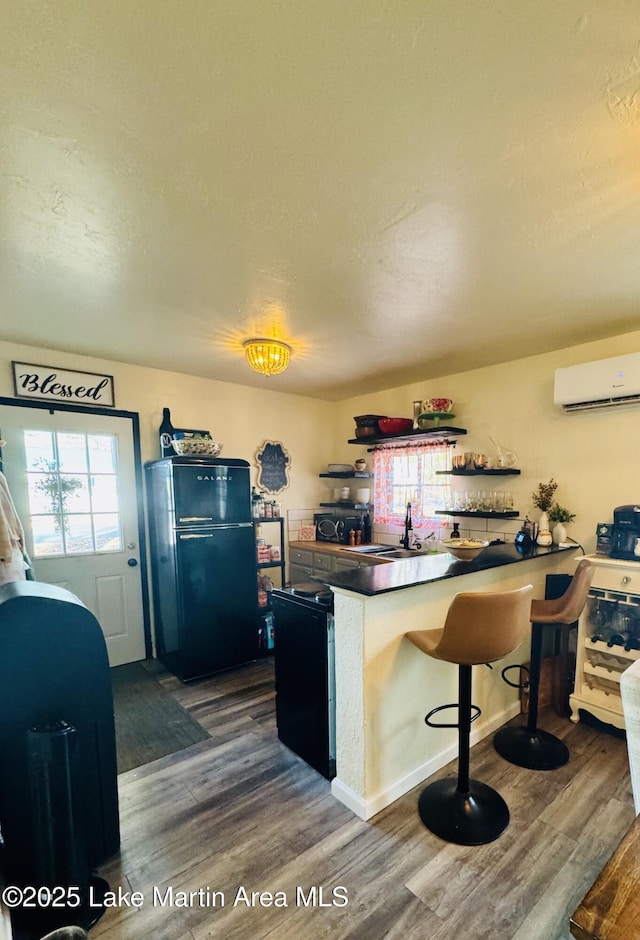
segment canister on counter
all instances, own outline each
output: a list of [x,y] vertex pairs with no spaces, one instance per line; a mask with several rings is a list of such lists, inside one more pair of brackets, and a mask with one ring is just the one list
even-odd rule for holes
[[612,545],[613,525],[608,523],[598,523],[596,530],[596,536],[597,540],[596,545],[596,554],[604,555],[608,556],[611,555]]
[[262,564],[267,563],[271,561],[271,556],[270,552],[271,546],[266,545],[257,545],[257,561]]

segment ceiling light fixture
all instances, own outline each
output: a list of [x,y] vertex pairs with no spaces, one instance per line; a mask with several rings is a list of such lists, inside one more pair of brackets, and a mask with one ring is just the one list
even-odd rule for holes
[[289,345],[280,340],[272,338],[252,338],[244,341],[243,345],[248,363],[253,370],[264,375],[275,375],[284,372],[289,365],[291,350]]

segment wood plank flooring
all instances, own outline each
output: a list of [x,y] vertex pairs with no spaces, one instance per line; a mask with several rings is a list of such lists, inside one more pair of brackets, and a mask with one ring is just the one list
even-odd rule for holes
[[[634,818],[625,742],[581,723],[576,726],[549,710],[542,713],[541,725],[564,738],[572,753],[568,766],[550,773],[528,771],[508,764],[496,754],[489,738],[472,750],[472,775],[498,788],[511,808],[511,824],[501,838],[490,845],[471,848],[446,844],[425,829],[417,816],[418,787],[367,823],[358,819],[331,796],[330,785],[278,741],[275,726],[272,661],[265,660],[215,678],[184,685],[168,674],[159,679],[212,737],[120,776],[122,851],[100,871],[112,887],[142,892],[144,900],[140,908],[122,906],[109,910],[91,932],[91,940],[209,940],[323,940],[459,940],[568,940],[570,916]],[[268,892],[288,906],[249,905],[236,893],[243,887],[250,892]],[[303,906],[313,886],[322,887],[322,906]],[[176,906],[177,893],[202,890],[188,907]],[[345,906],[332,906],[333,890],[344,886],[349,900]],[[158,903],[170,887],[175,893],[172,908]]]

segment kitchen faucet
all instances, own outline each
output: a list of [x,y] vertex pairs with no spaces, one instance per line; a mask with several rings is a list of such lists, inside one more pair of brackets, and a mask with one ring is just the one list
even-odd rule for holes
[[400,544],[406,549],[409,550],[410,540],[409,533],[412,529],[411,508],[411,503],[407,501],[406,515],[404,525],[404,533],[400,540]]

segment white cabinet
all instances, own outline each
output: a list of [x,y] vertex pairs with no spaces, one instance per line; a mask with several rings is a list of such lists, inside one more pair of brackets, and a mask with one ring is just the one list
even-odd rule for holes
[[579,709],[583,709],[602,721],[623,730],[624,720],[620,692],[620,675],[633,661],[640,658],[640,597],[640,563],[618,560],[597,556],[589,556],[596,568],[586,607],[579,620],[574,691],[570,698],[573,722],[579,721]]

